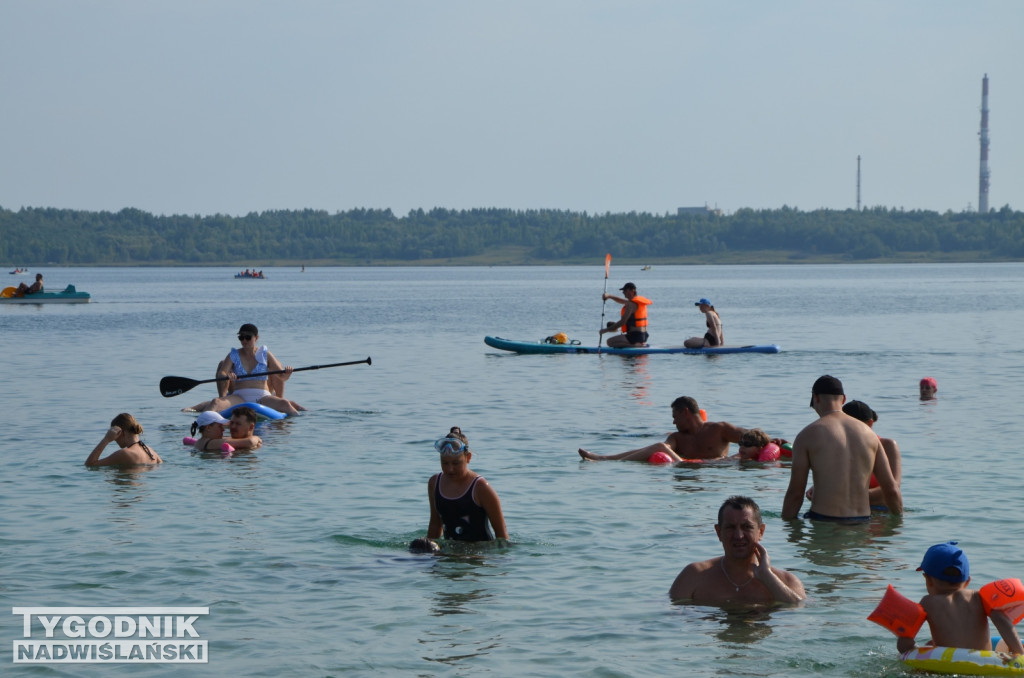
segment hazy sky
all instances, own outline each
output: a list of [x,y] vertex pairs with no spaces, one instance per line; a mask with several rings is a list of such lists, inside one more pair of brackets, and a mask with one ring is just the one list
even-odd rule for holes
[[943,211],[977,208],[981,78],[990,75],[990,207],[1024,209],[1024,5],[1021,0],[504,0],[278,0],[0,0],[0,207],[37,206],[116,211],[129,206],[160,214],[241,214],[269,209],[391,208],[400,217],[415,208],[557,208],[595,213],[645,211],[660,214],[706,203],[730,212],[743,207],[852,208],[856,203],[856,157],[862,156],[862,205]]

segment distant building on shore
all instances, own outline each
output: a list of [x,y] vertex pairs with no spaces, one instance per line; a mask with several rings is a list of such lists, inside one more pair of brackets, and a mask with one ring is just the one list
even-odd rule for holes
[[677,207],[677,216],[692,215],[706,215],[721,216],[722,212],[716,208],[710,208],[705,202],[705,205],[701,207]]

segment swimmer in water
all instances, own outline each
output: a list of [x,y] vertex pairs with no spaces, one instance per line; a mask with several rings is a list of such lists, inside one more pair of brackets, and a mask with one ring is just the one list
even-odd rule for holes
[[[162,459],[140,439],[143,428],[130,413],[121,413],[112,420],[109,428],[104,437],[90,454],[85,462],[85,466],[104,466],[108,465],[131,466],[153,465],[162,463]],[[116,442],[121,448],[102,459],[99,458],[105,447],[112,442]]]
[[432,540],[442,537],[458,541],[489,541],[496,539],[508,540],[508,535],[498,495],[483,477],[470,470],[468,465],[472,455],[467,439],[458,427],[452,427],[447,435],[435,442],[435,449],[439,452],[442,471],[431,477],[428,483],[428,496],[430,504],[430,515],[427,538]]

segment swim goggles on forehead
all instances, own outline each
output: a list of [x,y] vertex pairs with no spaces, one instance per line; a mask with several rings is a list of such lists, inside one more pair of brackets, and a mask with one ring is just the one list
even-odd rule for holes
[[435,449],[441,454],[443,455],[447,454],[452,455],[460,454],[467,450],[466,444],[455,438],[450,438],[447,437],[436,440],[434,444]]

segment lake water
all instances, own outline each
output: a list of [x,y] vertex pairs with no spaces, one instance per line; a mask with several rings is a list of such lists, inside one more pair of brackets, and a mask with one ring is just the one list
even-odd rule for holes
[[[4,607],[209,606],[195,628],[210,646],[206,665],[12,665],[11,642],[21,637],[21,617],[0,614],[5,675],[429,676],[902,675],[893,636],[865,619],[890,583],[914,600],[925,592],[916,569],[929,544],[956,538],[970,557],[974,584],[1021,575],[1020,403],[1024,397],[1024,264],[805,266],[612,267],[609,292],[632,280],[649,299],[652,344],[674,344],[705,331],[694,301],[709,296],[722,315],[727,344],[779,343],[776,355],[526,356],[500,353],[483,345],[485,334],[536,341],[561,330],[589,345],[595,343],[602,313],[603,261],[592,267],[265,269],[267,280],[234,280],[232,268],[41,269],[51,290],[70,284],[93,295],[93,304],[70,306],[0,306],[5,378],[0,404],[9,417],[0,463],[0,597]],[[789,468],[726,465],[673,468],[621,462],[581,463],[577,447],[610,454],[662,439],[672,428],[669,403],[689,394],[714,418],[791,439],[816,415],[807,407],[811,383],[824,372],[842,378],[849,398],[863,399],[881,415],[875,430],[898,441],[903,453],[905,515],[851,528],[779,519]],[[372,357],[373,364],[296,373],[286,393],[310,409],[298,417],[258,427],[266,445],[255,454],[223,460],[192,456],[181,443],[193,418],[178,411],[215,393],[208,383],[174,399],[161,398],[157,384],[165,374],[208,379],[247,321],[283,363],[299,367]],[[666,590],[684,564],[722,554],[712,527],[721,501],[735,493],[751,495],[762,507],[771,562],[800,576],[810,596],[805,606],[752,614],[670,604]],[[431,441],[460,425],[475,451],[471,466],[490,480],[501,498],[513,545],[431,557],[409,555],[405,545],[427,529],[426,480],[440,468]],[[134,413],[166,463],[150,470],[85,469],[82,462],[120,411]],[[938,379],[938,400],[920,403],[916,382],[928,374]]]

